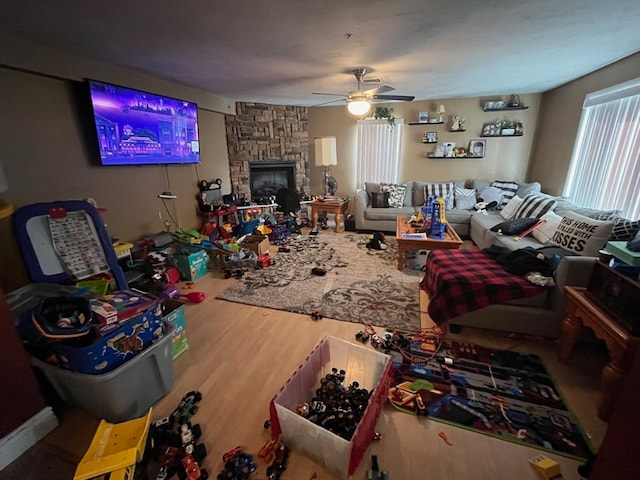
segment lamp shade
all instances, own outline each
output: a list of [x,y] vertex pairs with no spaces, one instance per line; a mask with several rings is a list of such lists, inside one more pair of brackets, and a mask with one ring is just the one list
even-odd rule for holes
[[332,136],[324,137],[315,138],[314,142],[315,144],[315,166],[326,166],[337,165],[336,141],[336,137]]
[[369,102],[364,100],[355,100],[350,102],[349,102],[347,106],[350,113],[354,115],[362,115],[366,114],[369,110],[371,106]]

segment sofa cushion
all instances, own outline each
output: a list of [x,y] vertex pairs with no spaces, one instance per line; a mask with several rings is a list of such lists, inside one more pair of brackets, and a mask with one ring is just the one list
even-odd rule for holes
[[369,208],[365,209],[364,214],[365,220],[372,221],[396,221],[397,216],[404,215],[408,218],[416,213],[415,207],[403,207],[399,208]]
[[533,182],[529,183],[520,183],[516,192],[516,195],[522,198],[524,198],[529,195],[541,192],[541,184],[538,182]]
[[501,216],[507,220],[512,219],[520,206],[524,200],[519,195],[515,195],[503,208],[500,212]]
[[514,216],[514,218],[539,218],[549,210],[553,210],[557,203],[553,198],[547,198],[537,195],[528,195],[523,201]]
[[517,235],[523,232],[531,227],[539,221],[535,218],[517,218],[515,219],[505,221],[493,226],[490,230],[494,232],[505,235]]
[[551,238],[555,232],[562,219],[563,218],[552,211],[549,211],[543,215],[540,219],[546,222],[532,231],[533,237],[542,244],[546,244]]
[[467,189],[456,186],[454,190],[455,202],[455,207],[459,209],[468,210],[472,210],[477,202],[476,193],[476,189]]
[[596,220],[579,214],[574,212],[567,212],[563,217],[552,237],[549,243],[583,256],[598,256],[598,251],[603,248],[610,237],[613,227],[613,222]]
[[389,208],[389,202],[390,192],[371,192],[371,204],[372,208]]
[[404,206],[405,194],[408,187],[404,184],[392,184],[380,183],[380,191],[385,192],[389,192],[389,207],[394,208],[400,208]]
[[469,224],[472,212],[464,209],[454,208],[455,209],[447,210],[445,214],[448,224]]
[[513,181],[496,180],[491,183],[491,186],[498,188],[503,192],[502,202],[498,205],[497,209],[499,210],[503,208],[516,194],[518,187],[518,183]]
[[471,188],[474,188],[478,194],[490,186],[491,182],[491,181],[480,179],[473,179],[471,183]]

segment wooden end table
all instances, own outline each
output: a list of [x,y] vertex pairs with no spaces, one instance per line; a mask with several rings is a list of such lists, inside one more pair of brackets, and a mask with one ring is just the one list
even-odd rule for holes
[[410,250],[424,250],[447,249],[458,249],[463,243],[456,231],[446,223],[445,236],[443,240],[439,240],[427,237],[426,239],[407,239],[403,238],[403,233],[413,233],[413,229],[410,224],[406,223],[406,216],[398,216],[396,220],[396,238],[398,246],[397,268],[401,270],[405,267],[406,261],[406,253]]
[[598,417],[607,422],[611,414],[625,376],[630,366],[636,346],[640,341],[640,337],[634,337],[624,328],[612,319],[586,296],[584,288],[565,286],[567,297],[566,317],[562,324],[559,352],[559,360],[563,363],[567,363],[570,355],[584,327],[590,328],[596,337],[604,341],[609,352],[611,360],[603,369],[601,375],[602,394],[598,406]]
[[313,229],[317,229],[318,219],[318,215],[320,211],[324,211],[328,214],[331,213],[335,215],[335,232],[343,232],[344,230],[343,216],[348,212],[349,202],[348,200],[337,202],[324,202],[317,200],[310,203],[313,223],[312,224]]

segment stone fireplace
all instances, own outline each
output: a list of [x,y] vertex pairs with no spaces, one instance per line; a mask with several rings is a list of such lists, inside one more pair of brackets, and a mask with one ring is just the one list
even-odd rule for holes
[[295,189],[301,193],[310,194],[308,155],[307,107],[273,105],[238,102],[236,106],[237,116],[225,115],[225,123],[232,191],[239,199],[255,199],[262,196],[275,195],[275,192],[260,196],[261,191],[270,191],[280,185]]

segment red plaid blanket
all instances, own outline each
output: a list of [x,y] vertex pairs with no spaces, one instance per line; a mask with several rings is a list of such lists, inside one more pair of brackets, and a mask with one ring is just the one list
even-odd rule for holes
[[481,251],[465,250],[434,250],[429,253],[426,263],[426,273],[420,285],[428,294],[430,298],[428,312],[432,320],[439,325],[448,320],[468,312],[494,304],[516,299],[534,296],[544,291],[545,287],[536,286],[523,277],[506,272],[503,267]]

